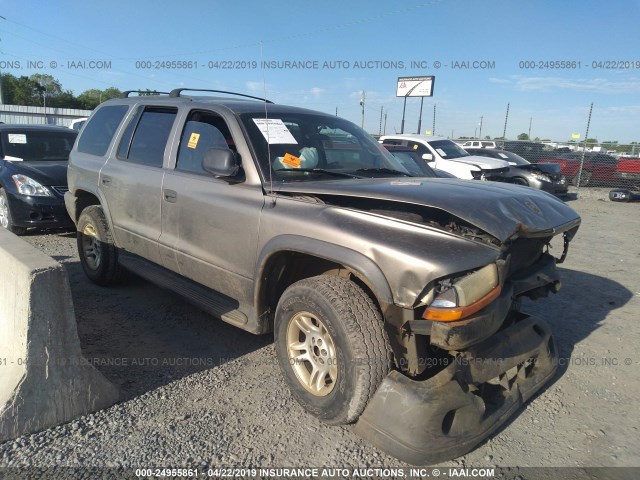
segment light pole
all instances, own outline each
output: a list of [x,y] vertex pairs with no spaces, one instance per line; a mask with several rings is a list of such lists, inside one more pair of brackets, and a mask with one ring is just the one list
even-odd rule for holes
[[530,117],[530,120],[528,134],[528,139],[531,140],[531,131],[532,121],[532,117]]
[[362,115],[361,122],[361,128],[364,128],[365,108],[365,104],[366,92],[364,91],[362,91],[362,96],[360,101],[361,109],[361,117]]
[[481,140],[482,136],[482,130],[483,120],[483,116],[480,117],[479,128],[479,137]]

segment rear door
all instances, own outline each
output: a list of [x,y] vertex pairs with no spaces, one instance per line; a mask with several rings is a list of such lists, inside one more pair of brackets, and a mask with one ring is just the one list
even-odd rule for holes
[[161,194],[165,153],[168,149],[168,140],[171,136],[177,113],[177,107],[139,106],[126,128],[117,147],[115,158],[111,158],[103,168],[100,177],[100,186],[109,206],[115,233],[119,246],[127,250],[157,263],[161,263],[158,245],[161,229]]
[[165,174],[162,189],[162,234],[160,238],[160,249],[165,267],[242,302],[251,302],[260,215],[264,204],[264,196],[261,186],[245,184],[242,171],[233,179],[216,178],[202,169],[202,160],[208,148],[228,148],[236,153],[236,142],[225,119],[213,110],[194,109],[189,112],[178,136],[179,143],[176,154]]

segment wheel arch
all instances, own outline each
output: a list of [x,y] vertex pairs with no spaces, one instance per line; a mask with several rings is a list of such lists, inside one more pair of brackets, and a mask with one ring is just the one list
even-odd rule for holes
[[[72,195],[73,209],[73,215],[71,215],[72,219],[76,225],[83,210],[88,207],[94,205],[98,205],[103,209],[107,223],[113,233],[113,225],[109,209],[105,199],[99,191],[93,191],[90,189],[79,187],[74,190]],[[70,210],[69,206],[66,210]]]
[[[393,304],[393,297],[390,287],[384,274],[373,260],[354,250],[312,238],[295,235],[282,235],[272,239],[265,245],[256,262],[254,300],[257,315],[263,325],[263,331],[269,331],[270,314],[274,311],[278,299],[286,287],[298,280],[325,273],[332,270],[344,270],[354,275],[361,287],[368,291],[378,305]],[[295,261],[294,267],[291,261]]]

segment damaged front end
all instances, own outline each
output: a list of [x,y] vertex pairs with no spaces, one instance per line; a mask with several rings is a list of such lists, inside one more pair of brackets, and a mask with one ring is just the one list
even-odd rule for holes
[[554,375],[557,367],[557,350],[549,326],[544,320],[522,313],[519,309],[521,297],[537,299],[558,291],[562,285],[555,265],[566,258],[568,246],[579,225],[579,219],[552,233],[564,235],[564,251],[558,260],[547,250],[553,236],[521,232],[503,245],[502,252],[495,264],[441,279],[425,291],[414,309],[389,310],[387,331],[392,340],[395,356],[401,359],[397,369],[387,376],[361,416],[355,428],[357,433],[381,449],[410,464],[423,465],[451,459],[468,452],[493,432]]
[[356,433],[388,453],[410,464],[423,465],[451,459],[466,453],[493,432],[545,383],[555,374],[557,351],[548,325],[539,318],[525,316],[508,328],[456,355],[446,367],[434,376],[425,380],[414,380],[394,370],[386,377],[355,426]]
[[[408,463],[422,465],[454,458],[469,451],[496,429],[556,373],[557,353],[548,323],[519,311],[522,297],[537,299],[559,291],[561,284],[556,265],[565,259],[568,245],[580,226],[580,217],[567,204],[544,192],[503,183],[418,179],[341,180],[324,184],[313,183],[280,189],[280,195],[309,195],[322,207],[323,222],[313,222],[310,228],[329,221],[339,225],[343,242],[372,260],[385,274],[394,302],[380,302],[396,368],[383,381],[357,422],[355,431],[374,445]],[[563,252],[556,258],[550,254],[551,240],[564,238]],[[311,230],[320,239],[322,230]]]

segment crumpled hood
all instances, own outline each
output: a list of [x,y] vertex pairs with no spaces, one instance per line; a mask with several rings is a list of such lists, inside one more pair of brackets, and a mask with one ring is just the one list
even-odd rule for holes
[[560,174],[561,169],[559,164],[555,164],[551,163],[550,164],[538,163],[539,164],[519,165],[512,165],[511,168],[517,169],[521,169],[529,171],[534,171],[538,170],[544,173],[549,174]]
[[489,157],[472,155],[468,156],[454,158],[450,158],[442,157],[446,160],[459,162],[477,166],[484,170],[506,168],[510,166],[508,162],[504,160],[497,159]]
[[67,186],[67,174],[68,160],[60,161],[7,161],[5,164],[11,171],[17,174],[22,174],[27,176],[46,186]]
[[415,178],[380,178],[378,179],[349,179],[330,181],[316,181],[289,183],[274,185],[274,192],[307,194],[319,196],[326,195],[366,198],[405,203],[440,209],[449,213],[477,227],[504,242],[516,234],[531,236],[543,234],[553,234],[568,230],[579,225],[580,217],[573,209],[552,195],[532,188],[508,184],[472,180]]

